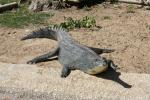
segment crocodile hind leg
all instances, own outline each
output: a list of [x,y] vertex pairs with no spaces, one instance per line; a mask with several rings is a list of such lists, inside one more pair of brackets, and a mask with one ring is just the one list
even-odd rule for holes
[[71,72],[71,68],[70,70],[69,66],[64,66],[62,70],[61,75],[62,78],[66,78]]
[[106,53],[110,53],[116,51],[113,49],[104,49],[91,47],[87,47],[89,48],[95,52],[95,53],[99,54]]
[[59,48],[55,49],[55,50],[45,54],[37,57],[27,62],[27,64],[33,64],[44,61],[51,57],[57,56],[59,51]]

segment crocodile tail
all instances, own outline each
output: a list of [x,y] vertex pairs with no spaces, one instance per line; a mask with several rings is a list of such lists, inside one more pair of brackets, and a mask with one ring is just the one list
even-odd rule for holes
[[57,40],[57,36],[56,31],[55,31],[50,28],[46,27],[47,28],[42,28],[36,31],[34,31],[30,34],[20,39],[23,40],[36,38],[47,38],[55,40]]

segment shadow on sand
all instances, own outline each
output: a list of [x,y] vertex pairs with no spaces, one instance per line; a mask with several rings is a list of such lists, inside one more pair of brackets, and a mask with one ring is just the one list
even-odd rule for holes
[[119,78],[119,77],[121,74],[121,73],[116,71],[109,67],[108,70],[102,73],[95,75],[96,77],[105,79],[114,81],[115,82],[116,82],[121,85],[125,88],[130,88],[133,86],[131,85],[130,85]]
[[79,8],[80,9],[84,8],[85,7],[91,7],[95,5],[100,4],[104,2],[106,2],[106,0],[81,0],[81,2],[80,3],[70,2],[68,1],[67,3],[71,6],[75,6]]
[[117,0],[81,0],[81,2],[80,3],[68,2],[68,4],[72,5],[70,6],[75,6],[79,8],[80,9],[84,8],[85,7],[91,7],[95,5],[101,4],[105,2],[109,2],[110,4],[117,3]]

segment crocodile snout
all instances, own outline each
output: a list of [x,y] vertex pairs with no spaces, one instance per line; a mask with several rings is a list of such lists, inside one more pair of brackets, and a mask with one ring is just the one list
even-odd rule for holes
[[107,63],[104,58],[104,61],[100,61],[96,62],[100,64],[96,66],[95,66],[90,69],[88,69],[86,73],[93,75],[98,74],[105,71],[106,69],[107,71],[108,65]]

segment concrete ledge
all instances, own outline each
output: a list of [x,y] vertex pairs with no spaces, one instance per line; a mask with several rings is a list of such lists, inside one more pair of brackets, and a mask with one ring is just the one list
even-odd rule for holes
[[[60,78],[60,75],[61,69],[55,68],[40,68],[35,65],[17,64],[10,64],[0,63],[0,99],[4,99],[27,100],[31,99],[36,100],[67,100],[85,99],[100,100],[150,100],[150,75],[148,74],[123,73],[121,73],[120,78],[118,73],[108,72],[102,74],[97,76],[92,76],[84,73],[80,71],[73,71],[66,79]],[[130,85],[132,85],[131,89]]]

